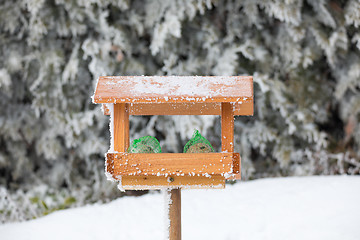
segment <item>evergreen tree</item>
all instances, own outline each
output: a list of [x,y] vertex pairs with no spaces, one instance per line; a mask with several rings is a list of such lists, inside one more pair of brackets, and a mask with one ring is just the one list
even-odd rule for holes
[[[270,1],[250,0],[164,0],[132,1],[124,0],[5,0],[0,3],[0,209],[3,213],[10,198],[13,208],[20,214],[7,213],[1,221],[11,221],[31,218],[52,210],[101,200],[105,201],[120,195],[104,176],[104,155],[109,145],[108,118],[101,114],[100,107],[92,104],[90,97],[93,93],[96,80],[100,75],[253,75],[255,88],[255,117],[237,117],[235,127],[236,151],[242,155],[242,179],[275,176],[324,174],[359,174],[360,168],[360,0],[354,0],[274,0]],[[165,152],[179,152],[196,128],[210,140],[215,149],[220,149],[220,117],[208,116],[153,116],[149,117],[131,117],[131,139],[147,135],[157,136]]]

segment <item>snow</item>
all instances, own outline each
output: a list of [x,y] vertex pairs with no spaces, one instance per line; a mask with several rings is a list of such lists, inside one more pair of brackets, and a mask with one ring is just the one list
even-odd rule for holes
[[[267,179],[244,182],[226,186],[225,190],[182,190],[182,230],[183,239],[216,239],[233,240],[237,239],[256,240],[264,239],[271,240],[301,240],[305,239],[348,240],[359,239],[360,233],[360,176],[330,176],[328,177],[300,177]],[[0,226],[0,232],[1,240],[20,239],[52,240],[61,239],[128,239],[164,239],[166,232],[164,200],[163,194],[156,192],[140,197],[124,197],[104,205],[97,204],[75,209],[63,210],[41,218],[27,222],[8,224]]]
[[204,77],[196,76],[111,76],[106,77],[100,77],[94,99],[96,103],[121,101],[126,102],[134,102],[140,99],[152,102],[160,100],[173,102],[187,100],[185,101],[196,102],[206,101],[206,99],[221,98],[230,98],[243,97],[245,101],[248,97],[252,97],[253,91],[252,76],[208,76]]
[[[213,91],[210,87],[209,83],[218,84],[220,88],[216,90],[218,91],[222,88],[233,88],[235,84],[239,81],[239,77],[222,76],[216,77],[207,77],[212,80],[204,81],[204,77],[190,76],[134,76],[129,83],[124,81],[123,79],[117,80],[113,77],[106,77],[107,81],[104,83],[107,85],[120,85],[121,87],[125,86],[130,90],[132,94],[137,95],[141,95],[145,93],[158,94],[166,94],[170,92],[175,95],[180,97],[188,94],[192,95],[195,91],[200,95],[206,94]],[[245,84],[247,81],[241,81]]]

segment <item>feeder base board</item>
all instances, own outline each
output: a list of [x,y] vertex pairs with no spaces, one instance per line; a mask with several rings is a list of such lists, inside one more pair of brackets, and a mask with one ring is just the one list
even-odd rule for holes
[[212,175],[211,178],[203,176],[175,176],[169,177],[161,176],[122,176],[121,179],[122,188],[126,190],[152,190],[168,188],[196,189],[221,189],[225,188],[225,178],[220,175]]
[[139,176],[143,177],[154,176],[194,176],[206,176],[205,173],[212,175],[237,174],[240,173],[240,165],[241,159],[239,153],[228,152],[220,153],[160,153],[156,154],[152,153],[128,153],[120,152],[118,153],[107,153],[106,160],[107,171],[114,176]]

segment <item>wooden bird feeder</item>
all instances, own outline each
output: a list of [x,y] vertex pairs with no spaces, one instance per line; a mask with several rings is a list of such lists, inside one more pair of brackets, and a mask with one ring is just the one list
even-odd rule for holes
[[[111,116],[110,124],[111,132],[111,147],[106,156],[106,171],[114,180],[119,180],[122,188],[126,190],[200,188],[225,188],[225,179],[240,179],[240,154],[234,152],[234,115],[253,115],[253,81],[251,76],[228,76],[224,77],[200,76],[165,76],[159,77],[131,76],[117,76],[115,77],[100,77],[98,81],[93,99],[94,103],[103,104],[104,113]],[[128,153],[129,143],[129,115],[221,115],[221,134],[222,152],[216,153]],[[180,192],[173,192],[173,203],[179,196]]]

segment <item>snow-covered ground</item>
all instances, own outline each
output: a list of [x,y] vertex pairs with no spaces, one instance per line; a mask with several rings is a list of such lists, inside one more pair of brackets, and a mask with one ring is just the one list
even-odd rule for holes
[[[329,177],[300,177],[269,179],[250,181],[227,186],[225,190],[182,190],[182,234],[184,240],[199,239],[233,240],[238,239],[251,240],[255,239],[278,240],[306,239],[347,240],[360,240],[360,177],[336,176]],[[0,226],[0,240],[15,239],[19,240],[26,239],[45,240],[66,239],[86,240],[97,239],[101,240],[122,239],[130,240],[135,239],[164,239],[166,222],[165,211],[164,194],[154,193],[139,197],[125,197],[104,205],[93,205],[75,209],[59,211],[39,219],[21,223],[8,224]]]

